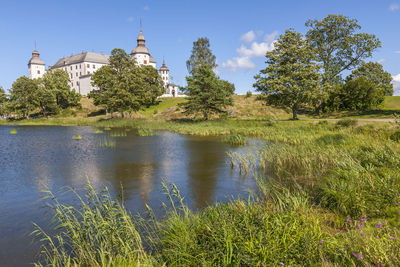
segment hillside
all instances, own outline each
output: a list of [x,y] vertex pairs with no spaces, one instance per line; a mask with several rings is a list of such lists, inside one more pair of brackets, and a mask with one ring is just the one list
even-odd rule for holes
[[[265,105],[264,102],[257,100],[255,95],[248,97],[241,95],[233,95],[234,106],[228,108],[229,117],[237,119],[248,120],[253,120],[264,119],[269,117],[273,117],[285,120],[291,118],[291,113],[289,109],[284,109]],[[133,115],[135,118],[156,119],[172,119],[185,118],[186,116],[182,113],[182,109],[177,105],[187,100],[183,98],[163,98],[155,105],[140,111]],[[363,112],[341,112],[326,114],[322,117],[327,118],[375,118],[379,119],[384,118],[393,118],[393,113],[400,113],[400,96],[390,96],[385,98],[385,102],[379,109]],[[91,120],[96,120],[106,118],[105,112],[102,108],[96,107],[91,99],[83,97],[81,101],[82,109],[76,110],[65,110],[54,118],[67,118]],[[315,116],[308,114],[300,114],[298,118],[315,118]]]

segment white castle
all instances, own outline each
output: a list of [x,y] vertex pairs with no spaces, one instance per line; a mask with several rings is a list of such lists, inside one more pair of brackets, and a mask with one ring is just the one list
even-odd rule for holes
[[[55,70],[60,69],[66,71],[70,77],[70,88],[83,95],[86,95],[95,88],[91,85],[91,77],[94,72],[103,66],[109,64],[109,56],[102,53],[86,52],[82,52],[81,54],[73,55],[69,57],[64,57],[57,61],[54,65],[49,67],[48,70]],[[156,62],[145,45],[145,38],[142,32],[142,28],[137,38],[137,45],[131,52],[130,56],[135,59],[138,65],[149,65],[157,69]],[[45,64],[36,48],[32,53],[32,58],[29,60],[28,67],[29,78],[34,79],[42,77],[46,72]],[[165,91],[161,97],[172,97],[185,96],[178,92],[178,88],[175,84],[170,83],[169,70],[164,61],[160,69],[159,68],[159,73],[164,83]]]

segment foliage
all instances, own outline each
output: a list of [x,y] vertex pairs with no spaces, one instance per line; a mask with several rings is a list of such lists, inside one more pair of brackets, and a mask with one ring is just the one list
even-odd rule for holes
[[337,126],[344,127],[353,127],[357,125],[357,120],[351,119],[343,119],[339,120],[336,124]]
[[256,82],[254,85],[257,91],[261,92],[267,96],[267,101],[272,104],[291,108],[293,115],[293,119],[297,119],[297,113],[299,108],[306,105],[312,105],[319,99],[320,93],[318,67],[314,62],[315,56],[312,49],[304,39],[300,33],[296,32],[292,29],[289,29],[276,41],[274,50],[266,53],[267,63],[268,65],[259,75],[255,76]]
[[228,82],[229,81],[220,80],[209,65],[201,65],[196,70],[192,76],[186,77],[187,82],[187,86],[181,89],[188,95],[186,103],[185,102],[178,105],[184,108],[184,114],[195,114],[201,113],[206,121],[211,114],[227,112],[224,109],[228,106],[232,106],[232,96],[235,89],[234,85]]
[[8,101],[8,98],[6,94],[4,89],[1,86],[0,88],[0,116],[5,115],[7,112],[6,106]]
[[340,75],[343,71],[353,69],[361,64],[364,59],[371,57],[374,50],[381,46],[381,42],[375,35],[363,33],[357,33],[361,28],[357,20],[341,15],[335,15],[331,14],[321,20],[307,20],[306,25],[309,29],[306,36],[312,46],[315,50],[317,55],[317,60],[322,63],[323,77],[324,85],[335,85],[340,79]]
[[137,111],[147,106],[154,104],[157,97],[162,95],[164,89],[162,80],[156,69],[150,66],[137,66],[132,58],[122,49],[114,49],[110,58],[110,64],[102,67],[93,74],[92,79],[92,84],[98,89],[91,92],[88,96],[94,99],[94,104],[103,106],[111,113],[116,111],[121,112],[124,117],[124,112],[130,112]]
[[26,76],[22,76],[15,81],[12,85],[10,92],[10,106],[12,111],[23,116],[27,118],[39,105],[36,95],[39,89],[39,80],[35,80],[27,78]]
[[248,98],[252,96],[252,92],[250,91],[251,90],[247,91],[245,96],[247,97],[245,98]]
[[338,86],[337,92],[332,93],[328,101],[328,106],[336,110],[368,110],[374,107],[376,107],[382,104],[384,100],[384,88],[375,84],[373,81],[363,76],[355,79],[347,79],[345,84]]
[[65,109],[71,107],[75,107],[80,105],[79,102],[82,96],[74,90],[71,91],[69,86],[70,80],[69,76],[67,72],[63,70],[51,70],[53,71],[48,71],[43,75],[42,82],[43,85],[46,90],[51,92],[55,95],[56,105],[62,109]]
[[392,96],[394,91],[392,81],[392,77],[390,73],[384,71],[382,64],[375,62],[367,62],[369,63],[364,63],[358,68],[353,71],[349,77],[349,79],[356,79],[361,77],[365,77],[370,80],[378,87],[383,89],[385,96]]
[[322,64],[322,76],[323,94],[321,94],[320,104],[316,111],[321,111],[325,110],[326,102],[330,95],[343,80],[341,74],[345,71],[352,70],[361,64],[364,59],[371,57],[373,52],[379,47],[381,47],[381,42],[374,34],[358,33],[361,28],[357,20],[341,15],[335,15],[331,14],[321,20],[307,20],[306,25],[309,29],[306,35],[317,56],[317,61]]
[[203,65],[207,65],[211,68],[213,69],[217,67],[215,54],[214,56],[210,50],[210,46],[209,39],[205,37],[201,38],[197,38],[199,39],[193,43],[193,47],[190,58],[186,61],[187,68],[189,73],[192,75],[196,72],[199,67]]

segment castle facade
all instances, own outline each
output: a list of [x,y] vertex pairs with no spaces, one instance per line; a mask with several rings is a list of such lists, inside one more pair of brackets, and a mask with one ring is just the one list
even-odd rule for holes
[[[90,92],[95,89],[91,84],[91,77],[94,72],[103,66],[109,64],[109,56],[102,53],[86,52],[68,57],[64,57],[60,59],[46,70],[44,61],[40,57],[40,55],[36,48],[32,53],[32,57],[28,63],[28,70],[29,78],[33,79],[40,78],[48,71],[60,69],[66,71],[70,77],[70,88],[83,95],[86,95]],[[145,44],[146,41],[141,28],[137,40],[137,46],[131,51],[130,56],[135,59],[136,63],[139,65],[149,65],[157,69],[156,61],[151,55]],[[162,65],[158,71],[164,83],[165,93],[160,97],[172,97],[185,96],[182,94],[178,93],[178,88],[175,84],[170,83],[169,70],[164,61]]]

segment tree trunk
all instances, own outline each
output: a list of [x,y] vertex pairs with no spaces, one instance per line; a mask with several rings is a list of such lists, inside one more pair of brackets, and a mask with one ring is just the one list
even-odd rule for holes
[[296,107],[292,107],[292,111],[293,115],[292,119],[294,120],[298,120],[297,113],[297,108]]
[[208,113],[207,112],[203,112],[204,119],[207,120],[208,120]]

